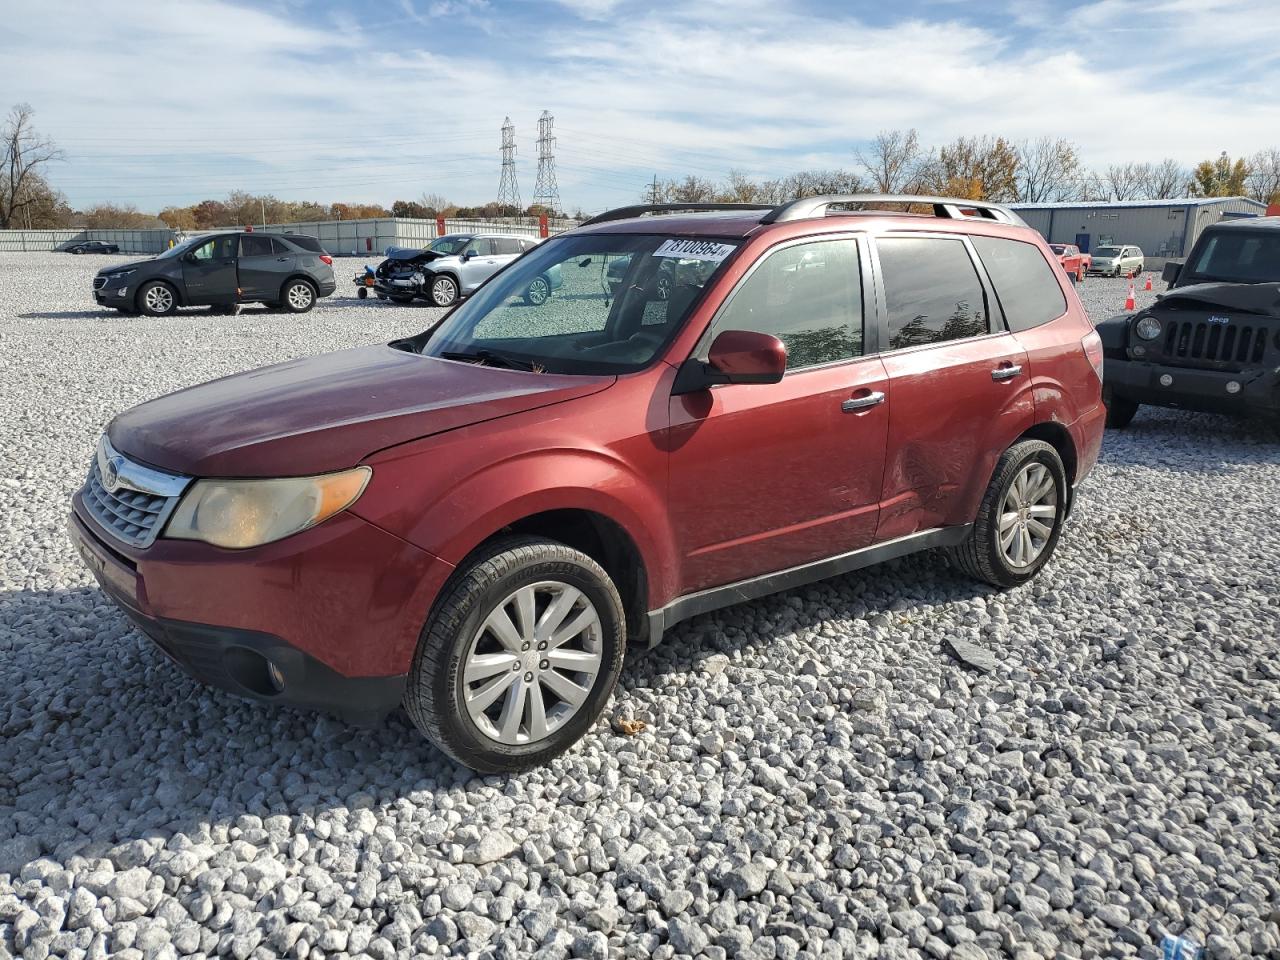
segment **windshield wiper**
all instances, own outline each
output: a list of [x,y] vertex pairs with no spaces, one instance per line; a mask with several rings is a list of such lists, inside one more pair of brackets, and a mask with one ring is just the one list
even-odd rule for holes
[[445,351],[441,352],[440,356],[445,359],[498,366],[513,369],[532,371],[536,369],[534,363],[484,349],[471,352]]

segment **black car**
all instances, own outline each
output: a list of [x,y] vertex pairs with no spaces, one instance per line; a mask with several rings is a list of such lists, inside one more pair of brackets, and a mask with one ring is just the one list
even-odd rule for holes
[[104,268],[92,281],[96,303],[125,312],[161,316],[172,313],[179,306],[207,305],[230,311],[240,304],[259,302],[300,314],[311,309],[317,298],[331,295],[337,289],[331,258],[316,239],[300,235],[238,232],[191,238],[152,259]]
[[120,252],[118,245],[96,240],[88,240],[74,243],[64,248],[64,252],[78,255],[85,254],[116,254]]
[[1266,418],[1280,425],[1280,216],[1223,222],[1205,229],[1185,263],[1167,262],[1163,277],[1171,286],[1150,308],[1104,321],[1096,328],[1104,343],[1104,393],[1110,427],[1127,427],[1141,403]]

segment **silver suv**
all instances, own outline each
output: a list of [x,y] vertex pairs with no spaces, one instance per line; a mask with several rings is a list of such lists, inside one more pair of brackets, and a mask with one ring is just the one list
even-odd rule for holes
[[[441,236],[424,249],[406,248],[388,248],[386,260],[375,271],[375,293],[397,302],[405,303],[422,297],[438,307],[449,307],[461,297],[469,295],[483,282],[538,243],[535,239],[501,234],[460,233]],[[536,305],[544,302],[559,284],[559,275],[538,279],[525,294],[526,300]]]

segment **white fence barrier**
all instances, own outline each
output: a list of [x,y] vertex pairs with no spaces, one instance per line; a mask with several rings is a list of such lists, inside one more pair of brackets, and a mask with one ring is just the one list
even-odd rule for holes
[[[301,234],[314,237],[332,254],[343,256],[380,257],[389,246],[424,246],[438,235],[436,219],[377,218],[369,219],[272,224],[254,229]],[[29,252],[58,250],[75,241],[99,240],[115,244],[126,254],[152,254],[162,252],[182,235],[166,229],[124,230],[73,230],[0,230],[0,252]],[[444,221],[445,233],[490,232],[532,237],[540,236],[539,219],[532,217],[477,219],[449,218]],[[577,220],[554,218],[548,222],[549,233],[553,235],[578,226]]]

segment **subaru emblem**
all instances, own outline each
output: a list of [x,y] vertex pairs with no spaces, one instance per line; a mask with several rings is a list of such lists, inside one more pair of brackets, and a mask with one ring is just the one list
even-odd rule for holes
[[103,469],[102,482],[106,492],[113,493],[119,488],[119,476],[120,462],[118,458],[112,457],[107,460]]

